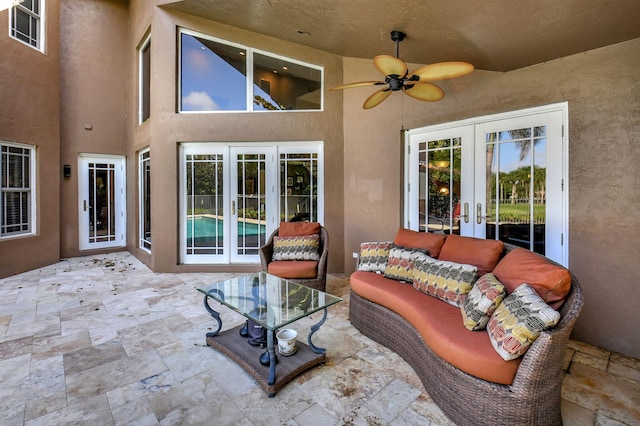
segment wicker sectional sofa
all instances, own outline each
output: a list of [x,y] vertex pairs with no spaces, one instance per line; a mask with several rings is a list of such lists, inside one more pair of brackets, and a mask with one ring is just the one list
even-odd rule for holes
[[[351,274],[350,320],[358,330],[375,341],[393,350],[405,359],[419,376],[428,394],[452,421],[460,425],[494,425],[498,424],[537,425],[562,424],[560,405],[563,360],[568,339],[582,307],[583,297],[579,282],[569,272],[565,289],[559,292],[557,286],[547,291],[536,288],[546,302],[559,312],[560,320],[556,325],[542,332],[521,357],[507,361],[498,356],[490,341],[487,330],[470,331],[462,326],[463,319],[459,308],[418,290],[410,284],[386,277],[382,271],[368,271],[364,269]],[[507,254],[515,250],[521,255],[525,250],[495,241],[489,250],[500,250],[493,267],[487,269],[486,256],[479,252],[487,240],[469,239],[457,236],[437,236],[400,229],[393,246],[412,247],[426,250],[435,258],[472,264],[476,263],[481,274],[493,271],[516,283],[520,276],[531,281],[544,281],[546,263],[553,267],[563,268],[543,257],[528,252],[523,258],[511,254],[510,259],[525,259],[521,268],[511,262],[508,269],[499,262],[509,262]],[[457,243],[447,248],[448,238]]]

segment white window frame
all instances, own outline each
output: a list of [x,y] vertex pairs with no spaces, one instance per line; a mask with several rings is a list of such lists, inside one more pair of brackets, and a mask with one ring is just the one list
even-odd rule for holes
[[[178,113],[183,114],[236,113],[248,112],[253,113],[288,112],[290,113],[299,112],[320,112],[324,111],[324,67],[297,60],[284,56],[250,47],[183,28],[178,28],[178,64],[177,99]],[[242,110],[222,110],[200,111],[183,111],[181,107],[182,103],[180,99],[182,95],[182,34],[205,39],[221,44],[237,48],[246,51],[246,109]],[[321,97],[319,109],[272,110],[254,110],[253,101],[254,53],[314,69],[320,71],[320,89]]]
[[[29,231],[13,232],[8,234],[4,234],[0,226],[0,240],[8,239],[30,235],[35,235],[37,230],[36,227],[37,208],[36,203],[36,146],[0,141],[0,147],[6,146],[29,150],[29,188],[11,190],[5,189],[1,186],[1,178],[0,181],[0,205],[2,210],[0,212],[0,218],[4,217],[4,192],[25,192],[29,193],[28,201],[29,217]],[[4,167],[0,164],[0,172],[4,171]]]
[[[139,190],[139,248],[151,254],[152,244],[152,239],[145,236],[145,227],[144,225],[146,213],[145,207],[146,205],[145,200],[146,192],[150,183],[145,184],[145,174],[147,163],[149,168],[151,163],[150,154],[150,149],[148,148],[139,152],[138,158]],[[148,156],[144,157],[146,153]]]
[[[150,49],[151,39],[151,34],[149,33],[143,40],[138,49],[138,63],[139,61],[138,74],[138,124],[141,124],[150,118],[151,114],[149,110],[149,117],[144,118],[144,100],[145,96],[144,85],[144,76],[148,71],[150,76],[151,58],[149,58],[149,62],[145,68],[144,53],[146,49]],[[149,109],[150,107],[150,81],[149,84],[149,93],[147,94],[149,97]]]
[[[14,39],[22,43],[43,53],[45,50],[45,0],[33,0],[34,3],[37,2],[39,6],[39,13],[37,14],[20,3],[10,8],[8,24],[9,36]],[[19,10],[30,16],[30,19],[35,19],[37,22],[37,35],[35,41],[36,45],[34,45],[21,39],[14,34],[18,30],[13,26],[16,10]],[[27,36],[31,39],[31,35]]]

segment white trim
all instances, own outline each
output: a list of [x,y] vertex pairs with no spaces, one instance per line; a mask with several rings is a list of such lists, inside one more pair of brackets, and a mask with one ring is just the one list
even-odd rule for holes
[[[145,192],[143,192],[143,188],[147,189],[143,182],[145,178],[144,171],[141,166],[148,161],[150,166],[151,163],[150,148],[146,148],[138,152],[138,204],[139,208],[138,239],[138,247],[142,250],[151,253],[152,244],[152,240],[147,240],[144,234],[145,230],[144,226],[145,216],[145,212],[144,208],[145,204]],[[151,248],[148,248],[143,245],[143,241],[148,242]],[[142,156],[147,153],[149,153],[149,159],[143,159]]]
[[38,208],[37,203],[37,154],[38,154],[36,145],[24,144],[0,140],[0,145],[30,150],[29,167],[30,167],[29,174],[30,184],[29,188],[30,194],[30,215],[29,219],[30,231],[26,232],[7,235],[0,234],[0,241],[37,235],[38,230],[37,225],[37,212]]
[[[18,4],[9,9],[8,20],[8,31],[9,37],[44,54],[46,50],[46,29],[45,25],[46,17],[46,0],[32,0],[39,2],[38,25],[37,46],[34,46],[12,35],[12,25],[15,9],[19,7],[24,9],[24,7]],[[29,14],[34,13],[29,11]]]
[[[149,45],[151,41],[151,34],[149,31],[143,39],[137,50],[138,52],[138,123],[136,124],[140,125],[146,121],[143,118],[143,88],[144,74],[145,68],[143,67],[144,63],[143,58],[143,52]],[[150,71],[151,61],[151,57],[149,57],[149,62],[148,66]],[[149,98],[151,95],[149,87]],[[151,106],[151,102],[149,102],[149,109]],[[151,80],[148,84],[151,85]],[[149,115],[150,117],[150,110]]]

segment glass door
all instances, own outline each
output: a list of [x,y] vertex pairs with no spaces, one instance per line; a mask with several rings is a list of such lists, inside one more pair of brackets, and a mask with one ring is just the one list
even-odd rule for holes
[[473,227],[469,217],[469,210],[473,203],[473,173],[468,171],[473,170],[473,141],[474,133],[473,126],[461,126],[437,131],[409,133],[409,169],[407,178],[409,189],[406,201],[409,207],[407,217],[408,227],[423,232],[465,235],[472,235]]
[[124,157],[106,156],[80,156],[79,162],[79,250],[86,250],[111,247],[125,246],[125,193]]
[[277,198],[267,193],[274,194],[275,188],[274,170],[275,166],[275,150],[271,147],[230,147],[231,165],[231,201],[229,221],[230,225],[231,261],[259,261],[258,249],[266,244],[267,234],[267,219],[268,215],[277,203]]
[[558,111],[484,123],[477,126],[476,163],[476,176],[475,235],[482,238],[501,240],[544,255],[563,264],[563,214],[565,210],[563,200],[564,183],[562,173],[563,153],[562,130],[562,112]]

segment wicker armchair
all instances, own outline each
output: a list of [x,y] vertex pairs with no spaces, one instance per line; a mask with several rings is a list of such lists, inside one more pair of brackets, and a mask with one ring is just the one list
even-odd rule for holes
[[[289,280],[299,283],[308,287],[323,291],[325,291],[326,285],[326,279],[328,252],[328,234],[325,228],[321,226],[320,229],[320,236],[319,247],[320,259],[317,268],[317,274],[315,278],[307,279],[289,278]],[[274,236],[279,236],[279,228],[274,231],[265,245],[259,249],[260,258],[263,271],[268,271],[268,265],[271,263],[273,255],[273,246]]]

